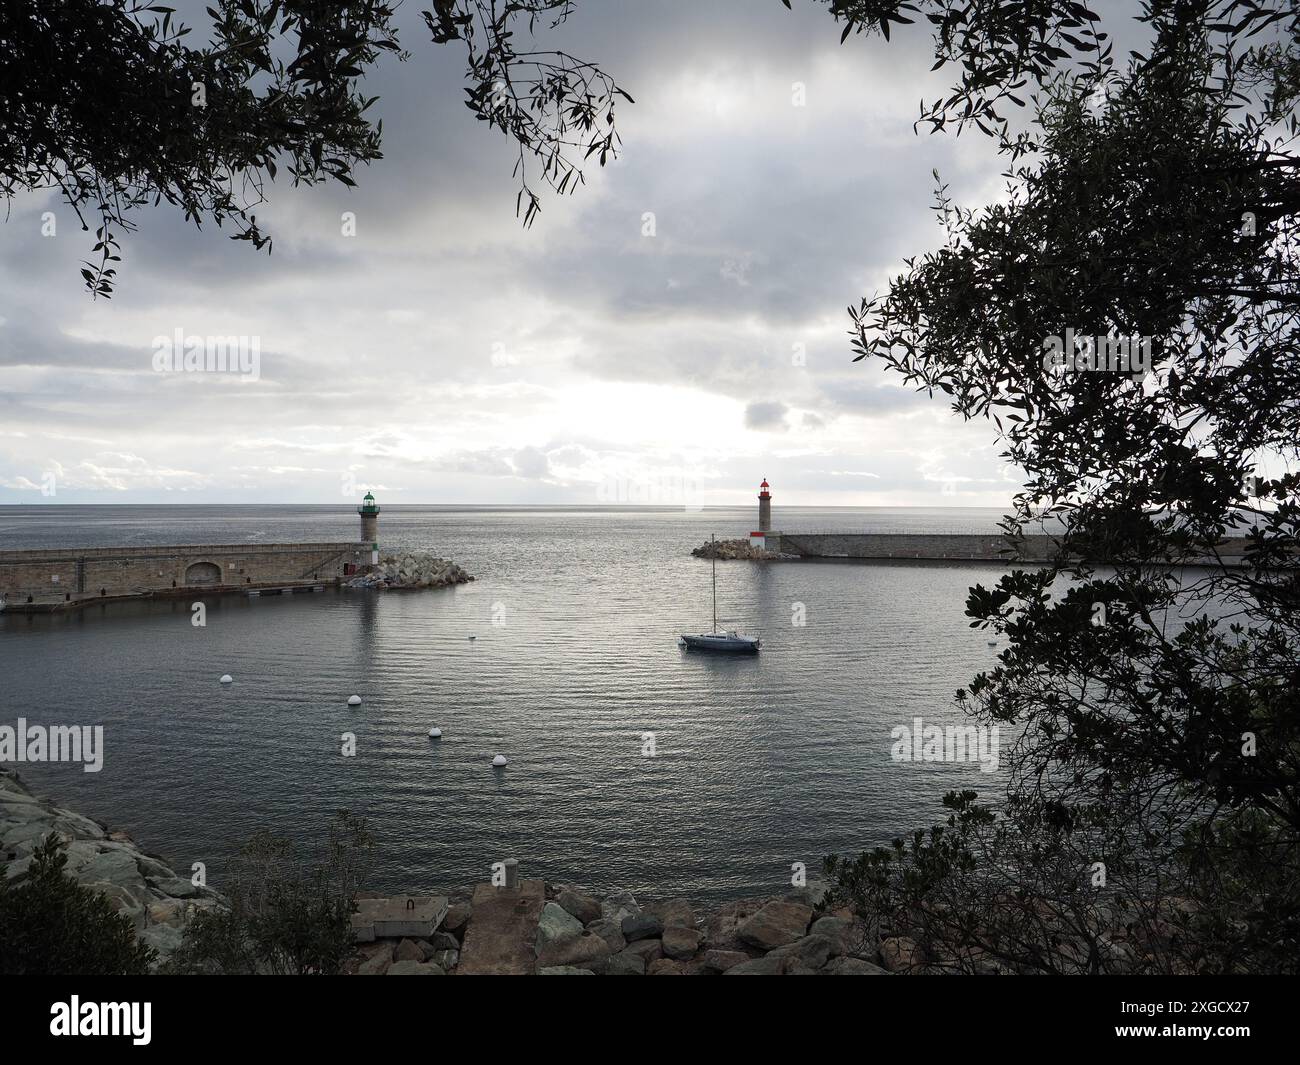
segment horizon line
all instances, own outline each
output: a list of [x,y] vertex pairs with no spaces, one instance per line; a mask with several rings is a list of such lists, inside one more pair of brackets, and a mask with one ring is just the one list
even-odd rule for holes
[[[380,507],[500,508],[614,510],[649,510],[663,512],[692,512],[727,509],[750,509],[754,504],[731,503],[701,504],[688,507],[678,504],[527,503],[496,502],[490,503],[455,502],[451,503],[400,502],[396,503],[380,503]],[[219,501],[193,502],[69,502],[59,501],[38,503],[21,501],[14,503],[0,503],[0,508],[115,507],[149,506],[154,507],[195,507],[210,506],[355,508],[356,503],[284,502],[241,502]],[[879,504],[781,504],[781,510],[820,509],[918,509],[943,510],[997,510],[1003,508],[989,505]]]

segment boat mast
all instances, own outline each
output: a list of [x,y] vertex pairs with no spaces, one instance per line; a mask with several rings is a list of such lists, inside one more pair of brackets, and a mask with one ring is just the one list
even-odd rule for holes
[[713,625],[712,632],[717,634],[716,607],[716,535],[711,534],[711,542],[713,549],[711,552],[712,560]]

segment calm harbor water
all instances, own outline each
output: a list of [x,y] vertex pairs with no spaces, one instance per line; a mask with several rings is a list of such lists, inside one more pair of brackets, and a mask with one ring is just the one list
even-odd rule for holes
[[[783,890],[797,861],[815,875],[823,855],[878,844],[941,816],[940,796],[953,787],[995,791],[999,778],[972,765],[894,763],[889,730],[918,716],[937,724],[957,722],[952,694],[997,655],[962,616],[967,586],[996,580],[996,568],[975,564],[719,563],[719,621],[763,637],[763,654],[752,658],[708,657],[681,651],[676,635],[710,625],[709,565],[688,553],[711,535],[744,536],[754,521],[754,509],[383,507],[380,529],[383,549],[425,550],[456,560],[478,579],[455,589],[404,593],[328,592],[287,597],[209,598],[206,627],[191,626],[190,601],[107,604],[69,615],[0,615],[1,723],[103,724],[106,750],[102,773],[67,764],[18,767],[33,788],[126,830],[181,869],[203,860],[216,887],[226,858],[252,833],[266,826],[305,841],[319,839],[335,809],[368,815],[378,838],[372,886],[385,890],[431,889],[485,880],[494,861],[517,856],[524,875],[703,900]],[[0,548],[352,539],[359,521],[352,507],[130,506],[0,507]],[[780,529],[922,532],[993,532],[998,514],[983,510],[777,508]],[[340,755],[342,733],[356,733],[357,756]],[[504,771],[488,764],[496,752],[510,759]]]

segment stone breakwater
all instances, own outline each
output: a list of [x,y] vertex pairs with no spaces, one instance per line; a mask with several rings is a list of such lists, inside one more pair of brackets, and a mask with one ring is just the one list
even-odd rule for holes
[[371,572],[347,581],[345,587],[360,589],[408,589],[439,588],[468,582],[475,579],[453,561],[435,557],[427,553],[382,556]]
[[714,558],[727,561],[736,560],[763,561],[793,559],[799,556],[786,553],[780,553],[754,547],[747,538],[726,540],[712,541],[692,550],[691,554],[696,557],[707,559]]
[[[746,540],[719,541],[717,558],[731,559],[838,559],[893,560],[901,562],[987,562],[1005,566],[1024,564],[1048,564],[1059,557],[1060,542],[1049,535],[1028,535],[1014,542],[1001,534],[809,533],[769,531],[765,537],[765,548],[757,551],[750,548]],[[1221,539],[1211,553],[1207,547],[1195,548],[1175,558],[1163,559],[1161,565],[1211,566],[1242,564],[1250,542],[1244,536]],[[1122,553],[1109,557],[1101,551],[1088,557],[1093,563],[1119,562],[1127,557]],[[710,544],[692,552],[700,557],[710,557],[714,548]]]
[[79,883],[102,894],[117,911],[133,920],[139,940],[156,951],[159,966],[181,945],[185,924],[196,911],[222,905],[222,896],[208,888],[196,886],[188,876],[180,876],[161,859],[140,849],[129,835],[31,794],[14,771],[0,767],[0,875],[12,882],[26,877],[34,849],[53,831],[63,843],[68,860],[64,871]]
[[[360,946],[347,971],[364,975],[468,975],[492,973],[558,975],[879,975],[920,971],[920,957],[910,941],[880,938],[846,910],[818,915],[813,904],[820,892],[807,888],[784,896],[734,901],[700,914],[686,898],[642,902],[626,891],[599,897],[576,886],[525,881],[516,889],[479,886],[471,897],[463,893],[442,899],[419,898],[421,913],[433,915],[419,934],[381,936]],[[402,913],[403,899],[378,900],[393,916]]]

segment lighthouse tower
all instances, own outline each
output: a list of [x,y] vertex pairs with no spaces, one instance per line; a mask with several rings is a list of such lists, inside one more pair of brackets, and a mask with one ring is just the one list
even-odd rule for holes
[[358,507],[358,512],[361,517],[361,541],[371,544],[372,556],[372,564],[378,562],[378,517],[380,509],[371,493],[367,492],[363,500],[362,505]]
[[758,496],[759,504],[759,531],[764,534],[771,532],[771,496],[768,481],[764,478],[760,486],[760,491]]

